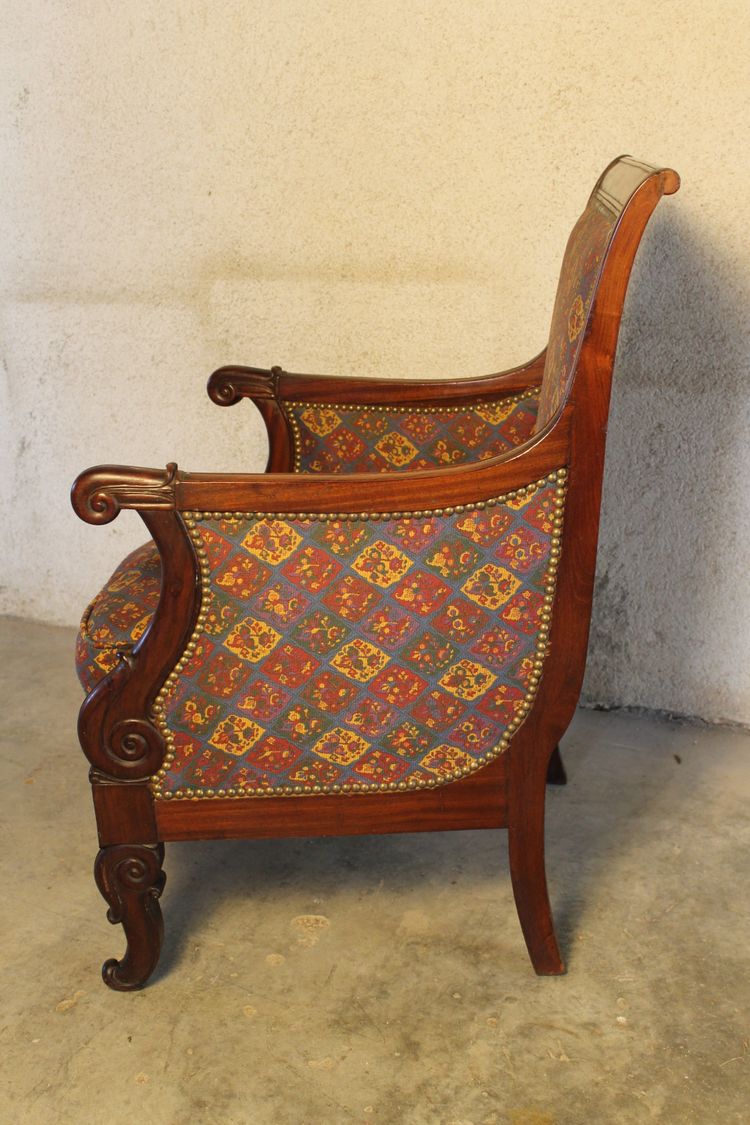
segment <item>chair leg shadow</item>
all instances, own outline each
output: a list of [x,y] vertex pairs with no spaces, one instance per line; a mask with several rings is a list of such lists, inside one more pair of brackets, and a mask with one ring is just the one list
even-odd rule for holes
[[554,785],[558,786],[567,784],[567,776],[560,752],[559,746],[556,746],[551,756],[549,761],[546,781],[548,785]]

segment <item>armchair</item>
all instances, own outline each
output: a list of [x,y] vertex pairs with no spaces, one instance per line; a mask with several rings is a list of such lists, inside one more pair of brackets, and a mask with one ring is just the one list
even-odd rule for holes
[[76,655],[85,695],[78,732],[89,763],[100,848],[94,872],[112,921],[122,923],[128,946],[122,959],[104,962],[103,979],[115,990],[139,989],[156,967],[161,945],[164,842],[189,839],[359,834],[470,828],[508,828],[512,886],[523,934],[537,974],[564,972],[551,914],[544,868],[545,781],[565,779],[556,749],[578,701],[586,657],[612,367],[626,286],[641,234],[660,197],[678,190],[675,172],[621,156],[603,172],[567,244],[547,348],[527,365],[487,377],[431,382],[293,375],[278,369],[223,367],[210,376],[208,394],[223,407],[250,397],[264,417],[271,445],[266,475],[231,475],[101,466],[82,472],[71,492],[75,512],[90,524],[106,524],[124,507],[139,510],[153,540],[126,558],[84,615]]

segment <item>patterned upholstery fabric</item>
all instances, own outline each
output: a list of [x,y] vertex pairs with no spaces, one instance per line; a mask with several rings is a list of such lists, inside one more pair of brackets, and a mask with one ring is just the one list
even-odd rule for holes
[[566,249],[555,303],[535,430],[541,430],[554,415],[567,396],[570,389],[603,261],[616,221],[616,215],[593,197],[571,233]]
[[[561,501],[555,480],[545,480],[525,492],[471,512],[380,520],[201,518],[191,532],[208,557],[203,596],[204,620],[193,656],[162,694],[164,729],[173,748],[156,791],[164,796],[232,791],[233,796],[438,785],[479,766],[502,749],[508,723],[522,715],[531,686],[544,598],[551,590],[549,563]],[[156,546],[150,542],[125,559],[83,617],[77,650],[78,674],[87,692],[117,664],[120,651],[130,649],[143,634],[158,601],[161,569]]]
[[203,579],[205,620],[194,636],[196,647],[159,696],[160,721],[171,748],[156,785],[158,796],[270,795],[434,786],[477,768],[503,749],[508,723],[524,714],[538,676],[539,628],[550,583],[549,561],[561,502],[555,477],[480,510],[387,519],[196,516],[191,534],[207,556]]
[[131,649],[143,634],[155,610],[160,594],[161,566],[157,548],[152,541],[130,554],[118,567],[107,584],[87,609],[81,622],[76,649],[76,661],[79,678],[87,693],[119,663],[119,651]]
[[533,432],[538,406],[538,388],[531,388],[524,395],[508,396],[488,402],[458,407],[416,407],[308,404],[303,402],[287,402],[285,406],[294,437],[296,472],[388,472],[450,466],[494,457],[528,440]]

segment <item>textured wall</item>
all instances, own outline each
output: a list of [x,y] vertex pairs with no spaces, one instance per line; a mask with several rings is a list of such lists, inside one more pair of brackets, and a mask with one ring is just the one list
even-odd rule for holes
[[127,512],[107,530],[78,524],[67,503],[67,489],[77,470],[102,460],[220,470],[263,468],[265,440],[251,406],[220,411],[204,397],[204,377],[221,362],[279,363],[293,370],[421,375],[481,374],[526,359],[544,344],[564,240],[600,170],[619,151],[673,164],[683,176],[683,191],[660,206],[639,256],[626,311],[614,398],[596,612],[587,688],[589,698],[750,722],[747,474],[749,245],[750,207],[746,181],[749,8],[726,0],[705,4],[633,2],[593,11],[549,1],[532,4],[316,0],[256,2],[30,0],[5,7],[0,30],[0,411],[0,486],[3,502],[2,610],[70,623],[124,551],[144,538],[137,517]]

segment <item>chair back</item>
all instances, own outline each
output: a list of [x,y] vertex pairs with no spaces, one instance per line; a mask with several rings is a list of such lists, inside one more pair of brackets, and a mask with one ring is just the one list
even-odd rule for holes
[[[596,302],[606,271],[606,265],[626,207],[637,191],[658,170],[627,155],[616,159],[603,173],[592,192],[585,209],[575,225],[566,246],[555,302],[548,344],[535,431],[543,430],[567,401],[573,386],[583,345],[592,327]],[[638,242],[636,238],[630,242],[629,260],[617,263],[626,284]],[[678,182],[676,174],[666,169],[661,175],[674,178],[664,184],[663,190],[669,193],[677,189]]]

